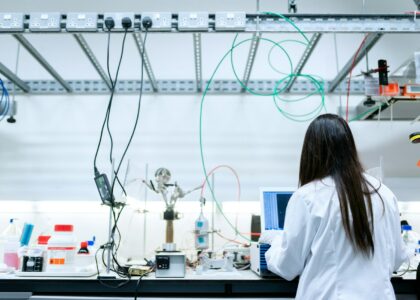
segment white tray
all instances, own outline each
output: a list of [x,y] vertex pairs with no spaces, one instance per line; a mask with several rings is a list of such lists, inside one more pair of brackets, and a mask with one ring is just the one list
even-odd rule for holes
[[19,277],[89,277],[93,276],[97,274],[97,271],[93,270],[89,270],[91,271],[86,271],[80,272],[82,271],[76,272],[25,272],[17,271],[16,270],[15,275]]

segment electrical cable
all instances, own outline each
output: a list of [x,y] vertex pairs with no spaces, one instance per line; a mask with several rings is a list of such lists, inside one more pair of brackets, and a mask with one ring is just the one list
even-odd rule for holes
[[140,83],[141,81],[140,94],[138,100],[137,114],[136,115],[135,123],[132,130],[129,140],[123,153],[121,157],[120,161],[116,170],[116,175],[113,180],[111,187],[111,190],[113,193],[115,184],[116,178],[122,165],[123,161],[130,146],[137,128],[137,125],[139,120],[141,108],[142,98],[144,87],[144,65],[146,44],[148,32],[146,28],[143,44],[143,50],[141,54],[141,61],[142,65],[141,70],[141,78]]
[[[213,200],[216,204],[216,207],[229,225],[235,232],[237,234],[246,240],[251,241],[247,237],[240,233],[237,229],[226,216],[223,211],[219,202],[214,195],[214,191],[208,179],[203,144],[203,113],[204,101],[207,94],[217,72],[227,56],[231,55],[231,61],[232,69],[238,82],[244,89],[252,94],[258,95],[260,94],[249,89],[245,85],[239,78],[234,67],[232,52],[238,47],[246,43],[254,40],[253,38],[249,38],[236,43],[237,35],[236,36],[229,51],[227,51],[218,63],[205,87],[201,98],[199,118],[199,140],[201,164]],[[315,86],[320,93],[322,99],[321,104],[313,111],[319,113],[324,108],[324,85],[320,83],[312,76],[313,82],[318,82]],[[309,120],[309,113],[300,115],[296,115],[285,112],[278,107],[276,100],[275,102],[276,106],[281,113],[288,119],[296,121],[305,121],[303,120],[296,120],[296,117],[305,117],[306,120]],[[279,14],[267,12],[266,14],[278,16],[292,25],[304,38],[309,45],[309,40],[303,32],[289,19]],[[261,41],[265,41],[275,45],[285,53],[286,57],[290,58],[290,57],[282,46],[277,41],[277,43],[269,39],[261,37],[256,37]],[[267,94],[263,94],[260,96],[270,96],[274,97],[279,93],[275,87],[273,93]],[[293,69],[290,74],[281,80],[285,81],[287,77],[291,78],[299,76],[303,74],[293,74]],[[306,75],[309,79],[311,75]],[[291,59],[289,59],[289,63],[291,63]],[[318,110],[320,106],[321,110]]]
[[349,122],[348,116],[349,114],[349,102],[350,90],[351,82],[352,72],[354,68],[356,63],[356,59],[364,44],[365,43],[368,36],[369,35],[365,35],[365,36],[358,48],[353,58],[352,64],[350,70],[348,82],[347,87],[346,109],[346,122]]
[[[128,29],[125,29],[119,61],[114,81],[111,76],[109,59],[110,53],[110,35],[111,31],[109,29],[108,32],[107,55],[107,70],[112,89],[111,95],[108,107],[107,114],[106,118],[107,118],[106,124],[108,135],[110,139],[110,147],[109,160],[112,166],[113,160],[113,153],[114,143],[110,127],[110,118],[113,100],[118,79],[119,72],[124,52],[125,47],[125,43]],[[114,169],[112,171],[117,181],[123,192],[125,196],[128,196],[125,189]]]
[[[2,80],[1,78],[0,81],[0,86],[2,93],[0,100],[0,114],[1,112],[0,118],[0,122],[6,117],[9,112],[10,106],[11,106],[10,102],[10,98],[9,93]],[[3,101],[4,101],[4,105],[2,106]]]
[[153,269],[149,269],[151,270],[139,276],[139,278],[136,283],[135,290],[134,300],[137,300],[138,298],[138,290],[140,286],[142,279],[146,276],[152,272],[153,272],[154,268],[151,268]]
[[[102,142],[105,125],[107,125],[107,129],[110,139],[111,144],[110,159],[112,165],[112,158],[113,140],[112,135],[110,131],[109,124],[109,118],[115,92],[116,84],[118,77],[124,53],[126,37],[128,30],[129,29],[125,29],[123,40],[120,53],[120,56],[116,72],[115,78],[113,81],[110,71],[109,63],[110,49],[110,40],[111,32],[109,28],[108,32],[107,49],[107,68],[108,74],[111,84],[111,92],[106,111],[105,117],[101,127],[100,135],[97,147],[94,158],[94,170],[97,171],[97,159],[100,148]],[[114,178],[116,178],[124,194],[127,195],[125,189],[114,170],[112,170],[114,174]]]
[[[207,178],[213,174],[218,170],[222,168],[225,168],[231,171],[235,177],[237,182],[238,195],[237,198],[238,205],[240,204],[241,198],[241,186],[239,176],[237,172],[231,166],[225,165],[220,165],[215,167],[208,173],[201,186],[200,198],[203,198],[206,184],[208,182]],[[235,228],[239,227],[238,226],[238,215],[236,212],[235,223]],[[236,239],[238,235],[238,231],[235,231],[235,238],[233,239]]]
[[[118,227],[118,222],[122,213],[124,206],[123,205],[117,215],[115,211],[116,207],[112,207],[112,215],[114,224],[111,231],[111,238],[110,243],[102,246],[102,248],[106,246],[111,253],[112,259],[111,264],[112,265],[108,266],[104,263],[105,266],[110,268],[114,272],[121,277],[129,279],[118,285],[117,287],[120,287],[126,284],[130,281],[131,276],[125,272],[120,270],[123,269],[119,263],[117,257],[117,253],[120,246],[121,238],[121,233]],[[115,183],[117,180],[119,171],[125,156],[128,150],[135,133],[139,119],[141,106],[141,101],[143,93],[144,79],[144,54],[145,50],[142,51],[141,58],[141,84],[136,117],[136,120],[128,142],[119,163],[117,168],[115,171],[115,175],[112,182],[111,193],[114,194]],[[146,45],[147,35],[147,29],[145,35],[143,44]],[[114,90],[116,83],[116,79],[112,86]],[[118,234],[118,239],[116,239],[115,235],[116,231]],[[109,118],[109,113],[107,115]]]

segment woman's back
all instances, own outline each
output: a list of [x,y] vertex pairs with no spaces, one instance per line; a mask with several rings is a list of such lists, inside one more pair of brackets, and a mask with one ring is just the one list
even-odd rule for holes
[[279,237],[273,241],[271,249],[266,254],[269,269],[283,277],[290,280],[299,275],[300,277],[297,299],[367,299],[371,300],[380,299],[396,299],[390,280],[392,274],[401,264],[406,257],[400,233],[399,216],[396,198],[388,188],[372,177],[365,175],[368,182],[374,187],[379,189],[371,194],[372,209],[374,222],[373,229],[374,254],[370,257],[356,251],[344,229],[340,203],[334,181],[329,177],[311,182],[300,188],[290,200],[287,210],[283,236]]

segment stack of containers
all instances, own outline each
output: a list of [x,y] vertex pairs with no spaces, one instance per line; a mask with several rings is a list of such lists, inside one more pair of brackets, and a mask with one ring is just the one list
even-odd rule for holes
[[54,232],[48,242],[47,249],[47,263],[46,272],[75,272],[75,263],[74,265],[77,245],[73,230],[73,225],[55,225]]
[[22,259],[22,266],[21,270],[24,272],[41,272],[45,271],[46,266],[47,254],[47,243],[51,236],[45,235],[39,235],[37,245],[29,248],[24,255]]

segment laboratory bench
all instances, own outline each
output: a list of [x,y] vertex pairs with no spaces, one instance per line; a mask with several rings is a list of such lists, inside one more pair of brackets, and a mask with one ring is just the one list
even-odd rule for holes
[[[184,278],[173,278],[167,279],[155,278],[153,274],[143,278],[138,286],[138,293],[139,299],[144,297],[173,298],[256,298],[262,299],[277,298],[294,298],[299,280],[287,281],[280,278],[261,278],[250,271],[237,271],[235,272],[217,272],[201,275],[189,274]],[[40,278],[26,277],[18,278],[10,275],[6,278],[0,276],[0,299],[103,299],[133,297],[137,286],[138,277],[133,277],[129,283],[119,288],[112,288],[102,285],[96,277],[84,278]],[[410,273],[402,278],[392,278],[392,284],[399,299],[415,299],[420,286],[415,273]],[[115,285],[124,281],[112,279],[104,282]]]

